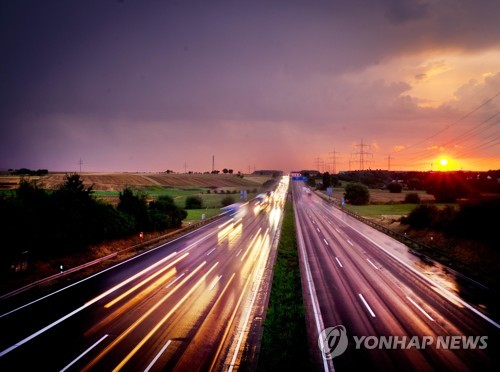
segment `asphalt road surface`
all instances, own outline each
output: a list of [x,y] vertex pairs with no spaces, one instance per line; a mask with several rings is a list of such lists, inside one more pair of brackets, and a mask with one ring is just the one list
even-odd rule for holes
[[[314,352],[319,368],[327,370],[455,370],[500,370],[499,324],[462,299],[455,283],[427,275],[419,264],[419,259],[409,254],[403,245],[354,219],[315,195],[306,191],[302,182],[293,182],[292,186],[299,241],[302,272],[311,348]],[[328,337],[318,337],[323,329],[331,327]]]
[[0,303],[0,371],[41,370],[134,370],[229,370],[240,367],[242,363],[251,368],[257,348],[255,331],[262,319],[269,286],[273,251],[278,234],[288,179],[284,180],[269,198],[252,201],[230,212],[224,217],[172,242],[167,243],[91,277],[31,302],[10,307]]

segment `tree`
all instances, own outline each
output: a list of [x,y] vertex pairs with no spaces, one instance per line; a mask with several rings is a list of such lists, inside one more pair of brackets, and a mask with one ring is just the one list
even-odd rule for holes
[[322,189],[325,190],[329,187],[331,186],[331,177],[329,173],[330,172],[324,172],[322,176]]
[[414,204],[419,204],[421,200],[418,194],[416,193],[407,193],[405,197],[405,203]]
[[348,183],[345,188],[344,197],[346,202],[353,205],[363,205],[368,203],[370,197],[368,188],[364,185],[360,183]]
[[421,182],[419,178],[412,178],[408,180],[407,185],[408,189],[411,190],[417,190],[421,188]]
[[156,201],[152,201],[149,205],[149,211],[151,224],[150,228],[153,230],[163,230],[163,229],[179,227],[181,226],[182,222],[187,216],[187,212],[183,209],[176,206],[173,200],[170,196],[160,196]]
[[222,172],[225,174],[226,174],[230,171],[226,168],[224,168]]
[[117,208],[120,211],[132,217],[134,222],[135,227],[137,231],[142,230],[147,230],[149,225],[149,221],[147,199],[147,195],[139,192],[135,193],[129,187],[125,187],[119,195],[119,202]]
[[457,199],[467,197],[470,193],[470,188],[461,176],[461,172],[437,172],[429,175],[425,181],[424,186],[427,193],[433,195],[435,198],[436,202],[444,203],[455,202]]
[[434,217],[439,212],[437,208],[432,205],[422,204],[413,209],[406,218],[402,219],[402,222],[407,223],[412,227],[420,229],[431,227],[432,223],[433,223]]
[[400,183],[396,182],[391,182],[391,183],[387,185],[387,189],[388,189],[390,193],[401,193],[403,188],[403,187]]
[[190,196],[186,198],[185,205],[185,209],[202,209],[203,207],[203,201],[201,197],[197,196]]

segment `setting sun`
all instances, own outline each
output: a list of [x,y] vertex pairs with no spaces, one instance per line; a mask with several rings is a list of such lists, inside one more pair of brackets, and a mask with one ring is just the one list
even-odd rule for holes
[[444,158],[443,158],[439,160],[439,164],[443,167],[446,167],[447,166],[449,162],[448,159]]

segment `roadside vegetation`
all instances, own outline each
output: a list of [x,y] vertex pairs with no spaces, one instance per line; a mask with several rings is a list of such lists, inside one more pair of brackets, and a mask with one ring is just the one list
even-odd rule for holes
[[31,259],[45,259],[60,255],[65,255],[85,250],[88,246],[102,241],[127,237],[141,231],[148,232],[176,228],[180,227],[187,214],[184,210],[175,205],[172,198],[168,196],[162,196],[152,201],[147,201],[147,194],[137,193],[126,187],[119,195],[119,202],[116,207],[97,199],[93,194],[92,186],[86,187],[78,174],[70,174],[56,190],[46,191],[35,182],[22,180],[14,195],[0,197],[0,235],[3,243],[1,272],[10,271],[25,250],[29,253]]
[[[181,227],[188,228],[221,214],[221,207],[240,201],[240,190],[247,190],[247,200],[271,188],[277,180],[268,176],[255,175],[247,178],[241,175],[143,174],[64,174],[23,171],[0,175],[0,233],[2,237],[0,253],[0,292],[4,292],[59,272],[61,267],[68,269],[120,251],[120,257],[127,257],[129,248],[141,249],[143,242],[147,246],[148,241],[159,239],[165,240],[177,233]],[[187,198],[193,198],[202,203],[192,204],[186,209]],[[92,180],[98,183],[87,183]]]
[[264,329],[257,369],[259,371],[296,370],[300,371],[311,370],[312,366],[309,360],[304,307],[301,286],[301,281],[293,206],[291,202],[287,202],[283,219],[282,231],[278,248],[268,309],[264,325]]
[[[334,176],[324,174],[315,178],[314,186],[323,197],[340,206],[341,198],[346,198],[343,208],[430,248],[425,250],[425,254],[451,267],[459,270],[488,286],[500,290],[500,253],[496,229],[500,207],[500,171],[476,172],[415,172],[358,171]],[[354,182],[359,183],[360,179],[369,189],[369,200],[365,203],[353,203],[346,196],[348,190]],[[332,196],[327,196],[326,189],[333,186]]]

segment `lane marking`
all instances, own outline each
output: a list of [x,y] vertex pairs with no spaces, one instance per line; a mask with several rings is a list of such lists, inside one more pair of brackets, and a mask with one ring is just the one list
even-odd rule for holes
[[183,273],[176,278],[170,283],[164,288],[169,288],[171,286],[177,281],[185,275],[185,273]]
[[240,249],[236,255],[237,258],[241,253],[243,249]]
[[434,321],[434,319],[421,307],[411,298],[408,296],[407,295],[407,299],[425,315],[429,320]]
[[79,360],[94,348],[106,338],[110,335],[106,334],[105,335],[91,346],[81,354],[75,359],[62,369],[60,372],[63,372],[67,370],[68,369]]
[[66,320],[76,314],[97,302],[119,289],[143,274],[151,270],[155,267],[161,264],[177,254],[177,252],[173,252],[173,253],[152,265],[141,271],[132,276],[111,288],[100,295],[89,301],[80,307],[51,323],[43,328],[20,341],[16,343],[10,347],[0,352],[0,357],[1,357],[16,349],[26,343]]
[[112,306],[123,299],[136,290],[153,279],[158,276],[165,271],[169,269],[181,260],[189,255],[189,252],[186,252],[186,253],[155,273],[147,277],[147,278],[125,292],[124,293],[108,303],[103,307],[108,308]]
[[[297,209],[296,203],[293,203],[294,215],[295,223],[297,227],[297,243],[298,243],[306,273],[306,278],[310,297],[313,309],[314,318],[315,318],[316,329],[318,336],[324,329],[324,323],[319,307],[319,303],[316,295],[316,291],[314,283],[308,261],[308,257],[305,249],[305,245],[303,237]],[[327,360],[324,358],[322,358],[323,362],[323,368],[325,372],[327,371],[334,370],[334,368],[332,360]],[[321,337],[320,342],[321,349],[324,350],[324,345],[323,340]]]
[[378,270],[379,269],[371,260],[367,258],[367,260],[374,268]]
[[[187,233],[168,242],[162,244],[145,252],[139,254],[133,257],[101,271],[79,281],[58,290],[28,303],[10,311],[6,313],[0,315],[0,318],[4,317],[45,299],[54,295],[91,279],[108,271],[118,268],[118,267],[162,248],[178,241],[190,235],[194,234],[207,227],[214,224],[219,221],[216,220],[205,225],[197,229]],[[190,248],[199,242],[209,237],[215,233],[209,233],[204,237],[200,239],[196,242],[185,248],[178,253],[180,253]]]
[[323,241],[324,239],[325,244],[329,246],[329,243],[328,242],[324,237]]
[[[168,319],[191,295],[206,279],[210,273],[220,262],[216,262],[191,288],[179,301],[151,330],[132,350],[112,371],[120,371],[124,366],[138,351]],[[150,310],[116,339],[101,355],[108,351],[119,342],[158,307],[163,303],[168,296],[159,302]],[[200,268],[206,264],[205,260],[198,268]]]
[[258,231],[252,239],[250,243],[242,256],[240,261],[243,262],[243,260],[247,254],[251,249],[253,245],[256,241],[256,240],[259,236],[260,233],[262,229],[262,227],[259,227]]
[[318,228],[315,229],[319,232],[317,233],[321,233],[320,229]]
[[[263,275],[265,266],[270,253],[270,251],[262,249],[259,254],[260,256],[258,261],[254,268],[253,274],[249,276],[247,283],[249,283],[252,277],[253,281],[257,286],[252,295],[248,308],[246,317],[244,318],[244,322],[235,348],[234,353],[229,366],[228,372],[232,372],[234,368],[236,360],[240,350],[241,344],[243,340],[243,336],[247,333],[247,328],[257,295],[259,293],[258,289],[262,282]],[[239,300],[243,299],[243,295],[245,291],[247,284],[245,284],[245,287]],[[239,308],[240,304],[239,301],[235,308],[235,312]],[[267,236],[269,228],[266,232]]]
[[193,270],[189,275],[170,292],[168,293],[162,298],[153,306],[144,313],[131,325],[123,332],[110,344],[95,358],[85,367],[85,370],[91,369],[97,362],[120,342],[124,338],[138,326],[152,313],[159,307],[172,295],[180,288],[186,283],[202,269],[206,265],[207,261],[203,261],[200,265]]
[[342,233],[341,232],[338,228],[334,227],[334,228],[338,233]]
[[370,307],[367,302],[362,295],[362,294],[358,293],[360,294],[358,294],[359,296],[370,313],[372,317],[376,317],[375,313],[374,313]]
[[209,251],[206,255],[207,256],[208,256],[216,250],[216,248],[213,248],[213,249]]
[[[227,326],[218,348],[209,370],[210,371],[214,370],[214,365],[216,361],[218,358],[222,348],[234,318],[234,315],[233,315],[232,315],[229,321],[225,323],[229,325]],[[229,280],[216,301],[212,307],[212,309],[215,309],[223,297],[230,284],[234,278],[236,274],[237,273],[233,273],[230,278]],[[235,315],[236,309],[233,312]]]
[[[498,329],[500,329],[500,324],[495,321],[484,314],[475,308],[467,302],[458,296],[454,294],[442,286],[415,269],[411,266],[392,253],[388,250],[384,248],[379,244],[375,241],[367,236],[360,234],[360,235],[390,256],[432,286],[431,288],[435,290],[435,292],[439,294],[444,298],[453,303],[447,296],[458,302],[492,325]],[[351,230],[356,231],[351,225],[347,224],[351,229]],[[331,214],[334,218],[341,219],[333,214]]]
[[348,239],[347,238],[347,243],[351,245],[352,246],[354,246],[354,244]]
[[336,260],[341,268],[343,268],[343,266],[340,261],[338,257],[335,257]]
[[148,372],[153,366],[159,358],[171,343],[171,340],[168,340],[167,342],[162,348],[159,352],[147,367],[144,371],[144,372]]
[[211,286],[209,290],[211,291],[213,290],[215,286],[219,281],[222,277],[222,275],[219,275],[212,285]]

